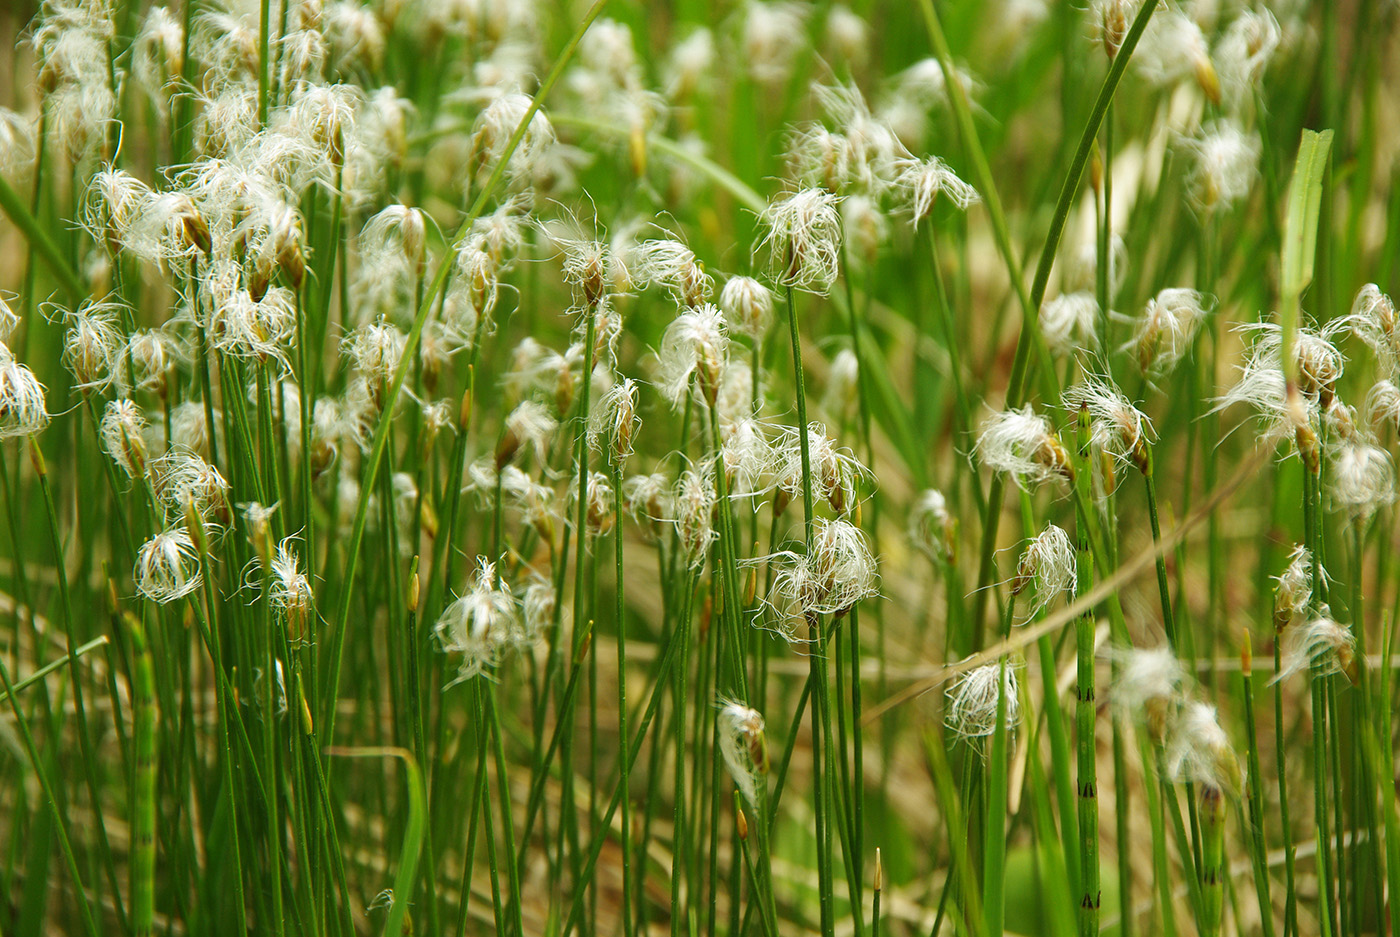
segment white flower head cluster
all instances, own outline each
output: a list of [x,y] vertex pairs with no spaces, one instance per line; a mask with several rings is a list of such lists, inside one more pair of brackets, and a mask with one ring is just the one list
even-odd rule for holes
[[115,464],[129,477],[135,478],[141,475],[146,469],[148,448],[146,439],[148,424],[138,405],[129,399],[124,398],[108,402],[99,427],[99,432],[104,448]]
[[807,5],[787,0],[749,0],[744,4],[741,37],[743,57],[754,80],[765,85],[779,85],[790,76],[798,54],[807,42],[805,22]]
[[1313,559],[1311,552],[1305,545],[1297,545],[1290,554],[1289,561],[1283,572],[1275,577],[1274,618],[1276,631],[1281,632],[1296,618],[1305,614],[1312,602],[1315,585]]
[[60,144],[69,162],[75,164],[99,145],[117,109],[117,98],[110,78],[109,63],[109,44],[116,34],[112,8],[106,3],[65,3],[45,3],[29,41],[34,51],[38,86],[45,95],[45,128]]
[[[478,115],[472,139],[472,153],[478,165],[494,167],[504,155],[510,140],[524,120],[533,103],[529,96],[514,92],[498,94]],[[536,108],[519,143],[506,164],[506,175],[514,181],[524,181],[533,175],[556,141],[553,127],[542,109]]]
[[676,239],[651,239],[636,245],[630,270],[633,283],[639,285],[656,285],[669,291],[680,306],[694,308],[709,304],[713,293],[713,278],[707,274],[692,250]]
[[1199,784],[1231,792],[1239,792],[1243,774],[1239,758],[1218,721],[1215,707],[1194,698],[1191,678],[1171,648],[1164,646],[1156,648],[1108,648],[1104,654],[1114,665],[1114,675],[1108,692],[1112,704],[1124,717],[1142,721],[1153,744],[1161,747],[1166,779],[1175,783]]
[[857,403],[860,378],[859,361],[853,349],[849,348],[842,348],[830,359],[826,385],[822,400],[822,408],[830,417],[839,421],[844,421]]
[[623,503],[628,513],[643,529],[650,539],[658,539],[665,523],[671,522],[674,514],[673,493],[670,480],[665,474],[654,473],[631,476],[624,480],[622,488]]
[[[615,516],[614,509],[614,493],[608,476],[603,472],[588,472],[585,488],[584,521],[586,530],[590,538],[595,538],[611,528]],[[579,497],[579,486],[577,476],[570,480],[567,493],[566,519],[571,525],[575,522]]]
[[108,302],[85,302],[76,310],[65,313],[63,317],[68,327],[65,334],[63,360],[76,379],[78,389],[103,392],[115,382],[119,373],[119,357],[125,341],[117,322],[117,304]]
[[463,490],[471,490],[481,498],[483,505],[489,508],[493,501],[497,484],[501,489],[503,506],[520,517],[522,522],[534,528],[546,543],[552,543],[557,526],[564,513],[555,489],[536,480],[513,464],[508,464],[497,470],[494,457],[485,457],[472,463],[468,468],[468,484]]
[[636,413],[638,385],[633,378],[623,378],[598,400],[589,419],[589,440],[594,449],[601,450],[606,449],[619,465],[631,454],[636,431],[640,421]]
[[1241,108],[1261,82],[1263,74],[1282,41],[1282,30],[1273,13],[1262,5],[1257,8],[1242,10],[1226,29],[1224,35],[1218,40],[1212,54],[1219,76],[1222,95],[1226,105],[1237,110]]
[[675,526],[691,569],[701,569],[707,557],[710,545],[718,539],[719,533],[714,528],[715,506],[717,502],[712,469],[704,463],[688,467],[677,480],[670,501],[671,521]]
[[289,627],[289,636],[296,641],[304,632],[307,621],[314,611],[314,596],[309,577],[302,571],[295,547],[296,538],[289,536],[279,543],[271,565],[272,580],[269,595],[270,604],[285,614]]
[[148,474],[154,491],[167,518],[172,520],[181,518],[189,511],[193,511],[207,524],[213,522],[227,524],[232,517],[228,499],[230,489],[228,483],[215,467],[194,452],[172,448],[150,463]]
[[1350,514],[1354,522],[1363,522],[1371,517],[1381,508],[1395,501],[1395,468],[1389,452],[1358,433],[1338,442],[1328,461],[1330,473],[1327,491],[1332,504]]
[[1367,394],[1366,410],[1371,421],[1378,426],[1386,426],[1400,431],[1400,387],[1392,380],[1383,378],[1375,383]]
[[779,455],[771,440],[772,427],[746,416],[723,425],[720,454],[730,497],[736,500],[757,498],[771,491],[774,485]]

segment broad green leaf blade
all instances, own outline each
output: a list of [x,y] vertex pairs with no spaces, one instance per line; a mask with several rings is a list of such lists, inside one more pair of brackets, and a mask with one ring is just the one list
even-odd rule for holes
[[1283,363],[1290,385],[1296,381],[1296,363],[1291,352],[1298,325],[1300,297],[1312,280],[1322,194],[1322,184],[1328,161],[1333,133],[1332,129],[1319,132],[1304,129],[1302,134],[1289,191],[1281,258],[1281,301],[1280,314],[1283,333]]

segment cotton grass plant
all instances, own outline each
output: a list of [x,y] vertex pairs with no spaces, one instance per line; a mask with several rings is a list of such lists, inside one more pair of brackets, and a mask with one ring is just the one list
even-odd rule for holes
[[0,932],[22,934],[846,934],[1385,934],[1400,926],[1400,816],[1394,795],[1395,449],[1400,422],[1394,66],[1400,14],[1393,4],[998,3],[637,3],[43,0],[0,13],[10,79],[0,85],[0,677],[5,725]]

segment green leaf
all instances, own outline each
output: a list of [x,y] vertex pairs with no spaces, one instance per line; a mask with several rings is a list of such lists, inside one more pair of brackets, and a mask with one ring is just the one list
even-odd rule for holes
[[1283,331],[1283,360],[1286,376],[1291,384],[1296,380],[1296,363],[1291,352],[1298,324],[1300,297],[1312,280],[1322,193],[1323,178],[1326,171],[1333,134],[1332,129],[1319,132],[1304,129],[1302,134],[1289,191],[1281,258],[1281,297],[1280,314]]

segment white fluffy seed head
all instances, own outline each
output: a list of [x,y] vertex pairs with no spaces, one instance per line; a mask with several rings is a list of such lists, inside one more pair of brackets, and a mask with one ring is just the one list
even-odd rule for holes
[[63,317],[68,327],[65,337],[63,360],[75,377],[80,389],[101,391],[110,386],[118,374],[118,357],[124,343],[122,334],[117,325],[117,305],[109,303],[86,303]]
[[673,101],[688,98],[703,86],[713,73],[716,52],[713,34],[708,28],[698,27],[673,46],[668,56],[666,74],[666,93]]
[[1091,18],[1107,56],[1111,61],[1117,55],[1136,10],[1136,2],[1132,0],[1096,0],[1091,5]]
[[34,436],[43,431],[49,423],[49,416],[46,409],[45,389],[27,366],[16,361],[6,345],[0,340],[0,440]]
[[976,454],[989,469],[1011,475],[1021,487],[1043,484],[1058,478],[1072,479],[1073,473],[1068,454],[1046,418],[1035,413],[1029,404],[1020,409],[991,414],[982,424],[976,445]]
[[18,315],[12,310],[3,293],[0,293],[0,343],[8,343],[20,322]]
[[149,464],[153,491],[164,509],[166,517],[173,520],[183,517],[191,509],[207,522],[212,520],[225,525],[231,517],[228,500],[229,484],[215,467],[193,452],[173,448]]
[[1246,101],[1262,79],[1263,74],[1278,48],[1282,38],[1282,31],[1274,14],[1262,6],[1257,9],[1243,10],[1231,23],[1215,47],[1213,54],[1224,99],[1231,107],[1238,108]]
[[856,154],[852,152],[852,141],[846,134],[835,132],[821,124],[813,122],[799,127],[790,133],[786,146],[785,162],[789,179],[799,185],[819,186],[833,192],[844,190],[853,182]]
[[[859,485],[873,478],[873,474],[848,450],[840,447],[835,440],[826,435],[825,426],[813,421],[806,429],[813,500],[826,500],[834,513],[845,514],[857,506]],[[804,494],[803,466],[800,431],[795,428],[784,428],[776,444],[776,485],[780,498],[775,507],[780,513],[790,499]]]
[[0,106],[0,174],[9,177],[27,167],[32,163],[35,151],[33,126],[31,121],[16,111]]
[[1352,332],[1372,349],[1382,370],[1386,373],[1395,374],[1400,368],[1400,324],[1393,301],[1374,282],[1363,285],[1355,298],[1350,312],[1344,321],[1349,325]]
[[639,523],[647,534],[654,539],[660,536],[662,525],[674,518],[674,497],[670,480],[666,475],[658,473],[631,476],[623,482],[624,506],[633,519]]
[[1395,501],[1395,473],[1391,457],[1386,450],[1364,439],[1354,438],[1341,443],[1328,462],[1331,472],[1328,489],[1332,502],[1352,516],[1354,523],[1365,522],[1380,508]]
[[1321,607],[1319,616],[1304,624],[1293,625],[1284,630],[1280,670],[1270,682],[1275,683],[1305,671],[1319,677],[1343,672],[1354,684],[1357,679],[1355,651],[1355,637],[1350,627],[1331,618],[1329,610],[1325,604]]
[[1035,587],[1030,615],[1035,616],[1058,595],[1074,592],[1077,582],[1076,554],[1074,546],[1067,533],[1061,528],[1053,524],[1048,526],[1028,544],[1018,566],[1018,571],[1011,590],[1013,595],[1018,595],[1029,586]]
[[[533,102],[529,96],[513,92],[499,95],[490,102],[476,118],[472,140],[472,157],[476,165],[482,166],[499,162],[510,139],[527,114]],[[507,175],[513,180],[521,180],[530,177],[557,140],[553,128],[543,110],[539,108],[531,117],[525,132],[507,164]]]
[[807,10],[806,5],[784,0],[749,0],[745,6],[741,40],[744,59],[754,80],[764,85],[776,85],[786,81],[791,73],[796,57],[807,41],[804,21]]
[[1375,383],[1367,395],[1367,411],[1371,420],[1374,424],[1387,426],[1394,430],[1400,430],[1400,388],[1391,380],[1383,379]]
[[1153,429],[1150,419],[1115,388],[1099,380],[1091,378],[1066,390],[1063,397],[1066,409],[1076,413],[1081,407],[1087,408],[1090,419],[1092,443],[1100,450],[1121,461],[1131,463],[1144,473],[1148,472],[1148,458],[1147,447],[1153,436]]
[[658,386],[665,397],[677,408],[683,403],[692,385],[692,376],[704,402],[711,406],[715,405],[728,353],[728,336],[723,317],[718,307],[708,303],[683,311],[667,328],[657,353]]
[[881,246],[890,238],[890,227],[886,212],[876,199],[863,194],[855,193],[847,196],[841,203],[842,222],[850,245],[850,258],[853,263],[858,261],[868,268],[875,263]]
[[1166,743],[1166,768],[1168,779],[1176,783],[1190,783],[1206,785],[1234,793],[1239,791],[1244,776],[1239,759],[1218,720],[1215,707],[1199,701],[1191,701],[1182,706],[1168,725]]
[[773,296],[771,291],[754,277],[734,276],[727,281],[720,294],[720,307],[725,317],[729,330],[756,340],[761,339],[772,325],[773,317]]
[[941,195],[959,209],[964,211],[981,199],[976,190],[957,176],[949,166],[936,156],[923,160],[906,160],[902,162],[897,182],[903,193],[916,225],[929,216],[937,199]]
[[1225,207],[1249,195],[1252,190],[1261,150],[1260,139],[1256,133],[1243,131],[1234,121],[1223,119],[1206,124],[1197,137],[1183,140],[1181,145],[1196,158],[1188,179],[1195,205],[1202,211],[1211,211]]
[[1314,585],[1314,571],[1311,551],[1305,545],[1297,545],[1291,553],[1288,564],[1280,575],[1275,577],[1274,614],[1275,630],[1280,633],[1298,616],[1302,615],[1311,604]]
[[[615,519],[614,494],[609,478],[604,472],[589,472],[586,482],[586,498],[584,506],[584,520],[587,533],[594,538],[610,530]],[[571,524],[575,523],[579,498],[578,481],[576,475],[570,482],[567,494],[567,505],[566,519]]]
[[184,351],[173,335],[163,330],[138,330],[130,336],[123,351],[119,353],[117,363],[120,376],[118,383],[123,392],[130,392],[132,387],[155,395],[163,400],[167,396],[170,382],[177,366],[184,358]]
[[395,326],[381,319],[360,327],[346,337],[342,344],[343,349],[349,357],[354,368],[367,382],[374,396],[374,401],[377,407],[400,364],[407,340],[406,335]]
[[147,423],[139,407],[130,399],[119,399],[108,402],[99,430],[105,450],[117,465],[130,477],[136,477],[144,472],[147,460],[147,447],[145,437]]
[[821,189],[809,188],[785,194],[768,204],[759,220],[768,229],[761,243],[770,250],[772,275],[784,285],[824,296],[829,291],[839,269],[841,226],[837,197]]
[[1019,682],[1016,665],[1008,658],[995,663],[987,664],[969,671],[948,689],[944,722],[946,727],[958,737],[978,745],[995,733],[997,726],[997,712],[1001,707],[1003,717],[1002,724],[1008,733],[1014,731],[1020,721]]
[[709,302],[713,291],[713,281],[691,250],[679,241],[671,239],[652,239],[638,244],[632,254],[633,259],[630,270],[635,285],[656,285],[668,290],[680,306],[695,307]]
[[165,604],[190,594],[201,585],[202,581],[198,555],[188,532],[183,526],[177,526],[157,534],[140,548],[135,566],[134,579],[141,594],[158,603]]
[[1219,104],[1221,96],[1219,79],[1211,59],[1206,38],[1200,26],[1184,12],[1176,9],[1165,9],[1158,12],[1150,22],[1133,55],[1132,63],[1148,81],[1159,86],[1172,85],[1188,77],[1194,77],[1202,92],[1215,104]]
[[309,579],[301,570],[295,546],[296,537],[287,537],[279,543],[271,565],[272,578],[269,599],[272,606],[283,611],[287,618],[289,627],[289,635],[295,642],[304,634],[306,622],[314,610],[314,595]]
[[736,700],[721,699],[718,704],[717,725],[721,757],[736,786],[751,806],[758,807],[757,793],[769,770],[765,733],[765,721],[760,713]]
[[1060,295],[1042,304],[1039,321],[1042,335],[1049,349],[1055,354],[1063,357],[1097,348],[1097,325],[1100,315],[1100,309],[1093,293],[1089,291],[1077,291]]
[[860,66],[866,62],[869,52],[869,24],[861,17],[844,4],[835,4],[829,9],[825,26],[826,45],[836,56],[839,60],[844,60],[854,66]]
[[497,663],[504,651],[519,642],[523,633],[520,627],[518,604],[513,594],[498,580],[495,565],[484,557],[478,557],[478,566],[470,591],[447,606],[433,629],[444,652],[462,655],[457,675],[449,686],[478,676]]
[[590,420],[590,434],[592,445],[600,450],[605,447],[615,461],[620,465],[631,453],[635,434],[639,421],[636,412],[638,385],[632,378],[625,378],[607,391],[599,400]]
[[1188,677],[1174,651],[1169,647],[1143,649],[1130,647],[1109,649],[1106,653],[1116,668],[1109,692],[1110,701],[1127,717],[1144,722],[1154,743],[1163,744],[1169,719],[1181,703]]
[[1141,316],[1136,322],[1133,337],[1128,347],[1135,349],[1139,365],[1143,372],[1160,374],[1168,372],[1189,352],[1201,325],[1213,307],[1213,300],[1198,291],[1185,288],[1168,288],[1161,291],[1147,303]]
[[957,522],[950,512],[946,498],[940,490],[928,489],[920,494],[909,512],[908,534],[912,543],[933,560],[940,563],[955,563],[957,551]]
[[811,555],[781,553],[772,558],[779,565],[774,580],[774,589],[785,601],[789,612],[809,622],[823,615],[843,615],[859,601],[878,594],[876,563],[863,532],[849,521],[817,518],[814,524]]
[[425,213],[420,209],[398,204],[384,208],[369,219],[359,235],[364,266],[368,269],[374,269],[377,262],[388,255],[402,258],[417,278],[422,276],[426,257],[427,222]]
[[729,422],[722,427],[721,458],[731,499],[740,499],[757,497],[771,490],[775,482],[778,455],[770,441],[770,427],[750,417],[743,417]]
[[858,400],[859,364],[854,351],[848,348],[843,348],[831,359],[827,379],[827,384],[823,398],[823,409],[831,418],[842,420]]
[[276,364],[282,373],[290,372],[290,352],[296,339],[296,303],[294,294],[285,287],[272,287],[257,299],[246,289],[238,287],[224,293],[222,285],[210,285],[210,330],[212,342],[216,348],[231,356]]
[[506,418],[500,442],[497,447],[495,460],[498,469],[510,463],[522,447],[528,446],[537,463],[542,463],[548,442],[559,424],[543,405],[535,400],[526,400],[517,405]]
[[713,526],[714,510],[717,499],[715,493],[712,472],[702,464],[686,469],[677,480],[671,500],[672,520],[676,527],[689,564],[692,569],[700,569],[706,560],[709,546],[719,537]]

